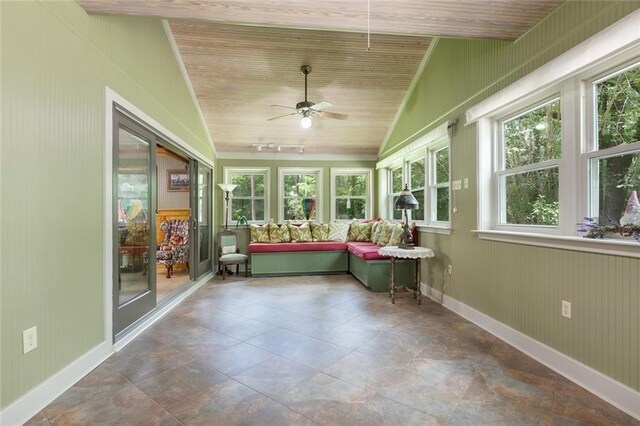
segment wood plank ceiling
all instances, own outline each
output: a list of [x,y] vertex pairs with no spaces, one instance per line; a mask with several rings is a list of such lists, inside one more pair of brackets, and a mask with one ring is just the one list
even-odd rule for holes
[[[233,157],[233,152],[256,152],[255,144],[284,146],[281,152],[297,152],[300,145],[306,153],[375,155],[380,147],[423,58],[433,36],[512,40],[520,36],[558,6],[563,0],[370,0],[371,50],[367,50],[367,0],[328,0],[317,2],[254,0],[215,1],[211,0],[77,0],[87,12],[161,17],[167,19],[216,148],[221,157]],[[296,103],[304,100],[304,77],[299,68],[306,64],[313,66],[308,83],[308,100],[313,102],[328,101],[334,105],[326,111],[349,114],[346,121],[314,117],[311,129],[302,129],[298,115],[267,122],[270,117],[286,114],[288,110],[270,106],[276,104],[294,107]]]

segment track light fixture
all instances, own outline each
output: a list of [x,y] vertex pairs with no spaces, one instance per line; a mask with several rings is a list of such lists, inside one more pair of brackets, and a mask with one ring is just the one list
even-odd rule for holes
[[286,144],[264,143],[255,143],[250,145],[258,151],[258,152],[262,152],[266,150],[274,150],[277,152],[283,152],[287,150],[297,150],[299,154],[303,154],[305,150],[304,145],[292,144]]

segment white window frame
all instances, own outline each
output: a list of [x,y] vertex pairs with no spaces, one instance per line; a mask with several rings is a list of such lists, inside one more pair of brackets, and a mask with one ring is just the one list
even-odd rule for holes
[[[336,203],[337,199],[342,199],[346,198],[355,199],[365,199],[365,215],[364,219],[368,220],[373,218],[373,169],[367,168],[331,168],[330,171],[331,183],[330,188],[331,210],[330,215],[331,221],[346,222],[352,220],[336,220]],[[339,176],[352,176],[355,175],[361,175],[365,176],[365,196],[353,196],[345,197],[336,195],[336,178]]]
[[[421,189],[423,193],[424,206],[420,206],[424,212],[424,219],[420,220],[413,219],[413,210],[408,210],[407,215],[410,222],[414,221],[417,223],[423,223],[427,222],[429,207],[431,203],[430,194],[426,190],[428,185],[430,173],[430,167],[425,149],[419,149],[411,155],[405,158],[405,164],[404,162],[405,169],[404,173],[405,177],[404,181],[408,189],[413,193]],[[424,186],[421,188],[414,188],[411,181],[412,180],[411,165],[420,160],[424,160]]]
[[[446,185],[450,187],[452,178],[451,155],[451,141],[449,130],[453,123],[446,121],[430,132],[419,138],[396,153],[377,163],[376,168],[382,171],[388,186],[380,185],[379,197],[386,200],[387,214],[389,218],[393,218],[393,204],[399,193],[392,193],[392,170],[402,167],[403,189],[405,184],[410,185],[410,164],[418,159],[425,158],[425,193],[424,220],[415,222],[421,231],[445,234],[451,234],[451,227],[453,199],[451,189],[449,193],[449,221],[445,222],[434,220],[437,209],[437,198],[429,187],[435,178],[434,162],[431,157],[435,152],[446,147],[449,151],[449,180]],[[411,211],[407,211],[411,222]]]
[[[388,199],[388,211],[389,213],[388,218],[391,220],[400,220],[398,219],[394,219],[395,201],[399,196],[407,180],[406,167],[406,163],[403,162],[393,165],[388,168],[388,183],[389,193],[384,196]],[[400,192],[393,192],[393,171],[397,170],[399,168],[402,178],[402,183]],[[401,221],[404,217],[401,212]]]
[[284,202],[285,198],[284,187],[284,177],[287,175],[312,174],[316,174],[316,216],[315,221],[322,224],[323,218],[322,209],[323,205],[322,201],[323,195],[323,168],[305,168],[283,167],[278,167],[278,221],[281,223],[285,222],[284,213]]
[[[444,141],[443,142],[431,144],[427,150],[428,178],[426,181],[426,189],[429,193],[429,197],[425,196],[425,200],[429,200],[427,208],[425,211],[425,217],[429,218],[427,222],[434,226],[445,228],[449,227],[451,220],[451,195],[451,148],[449,144]],[[449,179],[445,182],[437,183],[436,168],[436,154],[444,149],[448,150],[449,167]],[[441,188],[448,188],[449,198],[449,221],[437,221],[437,190]]]
[[[270,193],[270,168],[257,168],[235,167],[223,167],[224,183],[227,184],[232,183],[231,174],[258,175],[264,175],[265,183],[265,188],[264,197],[250,197],[245,199],[260,199],[264,198],[264,204],[265,218],[261,221],[248,221],[248,224],[263,224],[268,222],[270,213],[269,207]],[[234,197],[232,191],[230,195],[228,217],[228,222],[232,222],[232,206],[231,201]],[[222,216],[224,222],[224,213]]]
[[[505,168],[505,145],[503,127],[505,123],[523,116],[556,101],[560,102],[563,131],[565,117],[560,93],[556,92],[549,96],[545,96],[523,109],[522,108],[512,111],[494,120],[495,132],[495,155],[493,184],[495,193],[494,198],[493,212],[496,229],[508,231],[556,234],[561,234],[560,219],[558,225],[544,225],[510,224],[506,222],[506,187],[503,178],[528,172],[558,168],[560,181],[566,175],[561,168],[561,160],[564,155],[565,146],[563,138],[560,158],[548,160],[536,163],[510,168]],[[559,204],[567,205],[559,200]],[[572,121],[570,116],[566,120]],[[559,188],[563,183],[559,182]]]
[[[577,226],[590,211],[589,200],[592,196],[590,192],[589,162],[596,154],[589,150],[589,140],[593,141],[593,121],[588,114],[593,114],[593,96],[588,100],[589,85],[604,75],[610,75],[632,60],[640,61],[640,33],[637,28],[640,11],[635,11],[604,30],[557,57],[518,81],[469,109],[466,113],[467,124],[476,123],[478,142],[477,171],[478,195],[478,229],[474,231],[481,239],[634,257],[640,257],[637,242],[611,239],[598,240],[582,238],[583,234],[578,234]],[[514,230],[499,227],[497,221],[497,195],[495,180],[496,160],[496,124],[505,115],[534,104],[555,93],[560,93],[563,132],[562,157],[559,162],[560,194],[559,205],[560,215],[557,233],[551,235],[531,227]],[[635,145],[622,148],[614,148],[607,154],[618,154],[626,150],[635,151]]]

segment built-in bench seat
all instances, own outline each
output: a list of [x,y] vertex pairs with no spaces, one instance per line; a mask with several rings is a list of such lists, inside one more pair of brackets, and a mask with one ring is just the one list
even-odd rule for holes
[[[330,242],[258,243],[250,243],[248,248],[251,258],[251,276],[273,276],[319,274],[337,274],[350,272],[352,274],[373,291],[388,291],[390,279],[390,258],[378,254],[379,246],[370,242]],[[396,265],[396,282],[403,283],[412,283],[415,275],[415,262],[397,260]]]

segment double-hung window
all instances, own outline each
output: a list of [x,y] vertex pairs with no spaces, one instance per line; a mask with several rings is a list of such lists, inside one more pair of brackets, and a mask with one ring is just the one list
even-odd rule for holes
[[395,220],[401,220],[403,216],[402,215],[403,211],[395,209],[394,204],[395,200],[397,199],[404,187],[404,164],[394,167],[389,170],[389,176],[390,184],[389,186],[391,190],[388,196],[391,214],[390,216]]
[[322,168],[279,168],[279,221],[300,221],[308,219],[303,207],[303,200],[309,200],[310,211],[309,220],[313,220],[318,222],[322,222],[322,200],[320,194],[322,194]]
[[418,202],[418,208],[406,211],[410,221],[414,221],[424,229],[435,228],[435,232],[449,232],[450,226],[450,160],[449,155],[450,137],[449,133],[452,123],[447,122],[413,142],[395,154],[379,162],[376,167],[381,171],[380,200],[386,200],[386,204],[380,206],[381,214],[395,220],[403,220],[404,211],[394,209],[394,203],[406,185]]
[[498,225],[557,226],[558,222],[559,188],[559,161],[562,150],[562,133],[560,103],[559,98],[554,98],[515,116],[499,122],[498,159],[495,176],[498,195]]
[[[600,225],[624,226],[628,200],[632,199],[633,191],[640,192],[640,35],[635,22],[622,20],[614,24],[616,37],[611,37],[612,29],[603,32],[564,53],[515,83],[469,109],[466,114],[467,123],[476,123],[478,132],[478,233],[481,238],[578,250],[640,257],[635,241],[606,237],[604,241],[576,238],[584,235],[580,230],[584,217],[594,217]],[[630,220],[640,221],[640,216]]]
[[438,146],[428,149],[429,169],[429,198],[430,206],[428,210],[430,213],[430,222],[436,224],[441,224],[445,226],[450,222],[450,187],[449,182],[450,178],[449,163],[449,148],[446,144],[442,146]]
[[332,202],[331,211],[331,220],[372,219],[372,169],[359,169],[331,168],[331,198]]
[[629,195],[633,190],[640,191],[640,64],[636,62],[588,82],[588,126],[590,133],[583,156],[587,166],[590,189],[588,195],[589,214],[605,221],[617,222],[625,210]]
[[249,223],[262,223],[266,222],[268,213],[268,202],[269,168],[224,168],[225,182],[237,185],[231,195],[229,213],[229,221],[233,222],[238,220],[243,215]]

